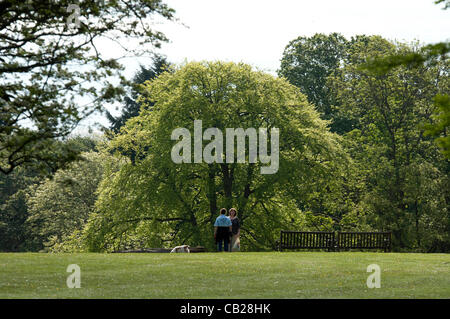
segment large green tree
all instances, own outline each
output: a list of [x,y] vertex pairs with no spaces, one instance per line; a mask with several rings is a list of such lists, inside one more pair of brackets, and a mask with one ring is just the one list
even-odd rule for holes
[[366,221],[378,229],[394,231],[394,243],[397,248],[410,248],[431,249],[440,242],[448,242],[449,212],[448,162],[439,153],[437,148],[429,137],[424,136],[425,127],[435,122],[432,115],[436,107],[432,100],[436,94],[441,94],[449,91],[448,62],[438,59],[432,63],[414,67],[404,66],[392,69],[388,72],[374,73],[362,66],[369,60],[382,56],[405,55],[415,50],[415,46],[398,43],[394,44],[378,36],[356,38],[349,50],[346,64],[329,78],[329,85],[333,88],[341,106],[339,111],[355,122],[355,128],[345,136],[350,144],[349,150],[359,167],[358,171],[366,186],[361,202],[361,209],[369,214]]
[[[326,124],[297,88],[284,80],[261,72],[254,72],[249,65],[217,62],[188,63],[172,73],[166,72],[146,85],[141,100],[143,104],[140,115],[128,121],[118,136],[111,143],[110,147],[134,150],[139,156],[135,166],[130,163],[101,183],[96,213],[92,215],[83,235],[90,250],[107,250],[123,248],[138,242],[142,245],[170,245],[180,243],[213,247],[212,226],[220,208],[236,207],[242,223],[243,247],[273,248],[280,229],[308,227],[308,211],[299,210],[298,202],[305,203],[310,193],[321,190],[317,185],[324,185],[340,172],[339,166],[345,163],[346,158],[339,144],[339,137],[328,130]],[[268,164],[249,163],[248,151],[245,163],[174,163],[171,158],[172,149],[176,142],[170,138],[175,128],[185,128],[194,133],[194,120],[202,120],[203,129],[217,128],[224,132],[224,146],[228,142],[225,136],[226,128],[278,128],[280,133],[279,140],[279,170],[274,174],[261,174],[260,169]],[[315,227],[322,228],[330,225],[327,218],[321,225],[320,220],[314,219]],[[151,109],[145,107],[149,103],[155,103]],[[202,147],[211,142],[203,140]]]
[[[51,0],[34,1],[4,0],[0,5],[0,172],[7,174],[13,171],[15,167],[22,165],[35,165],[55,169],[68,161],[76,159],[76,152],[72,149],[54,143],[55,139],[67,136],[82,118],[101,108],[102,104],[112,101],[124,91],[122,85],[127,82],[119,73],[122,67],[118,59],[106,58],[106,53],[102,46],[108,40],[124,50],[128,56],[135,56],[147,52],[167,40],[165,36],[153,28],[153,17],[158,16],[164,19],[172,19],[175,12],[159,0],[101,1],[82,0],[75,3],[70,0],[55,1]],[[129,46],[126,41],[137,38],[139,45]],[[78,105],[80,97],[84,97],[82,106]]]
[[[364,67],[377,74],[384,74],[395,68],[400,66],[415,67],[421,67],[425,65],[433,64],[437,61],[447,59],[450,51],[450,43],[447,41],[427,45],[419,48],[419,50],[412,50],[408,52],[403,52],[396,54],[377,56],[369,58]],[[435,116],[437,120],[434,125],[428,125],[425,134],[434,136],[437,144],[441,149],[444,155],[449,159],[450,157],[450,137],[448,133],[450,125],[450,98],[448,93],[435,96]],[[443,10],[450,8],[450,0],[436,0],[434,4],[444,4]],[[444,75],[448,76],[448,72]]]
[[307,96],[309,102],[313,104],[321,114],[322,118],[328,120],[332,120],[331,127],[332,131],[341,133],[349,130],[350,123],[344,119],[338,117],[338,113],[335,110],[337,103],[333,93],[328,86],[327,82],[327,78],[341,66],[345,58],[348,41],[341,35],[337,33],[332,33],[328,35],[322,34],[316,34],[311,37],[307,37],[301,36],[289,42],[284,51],[281,61],[281,65],[278,74],[286,79],[292,84],[300,88],[303,93]]

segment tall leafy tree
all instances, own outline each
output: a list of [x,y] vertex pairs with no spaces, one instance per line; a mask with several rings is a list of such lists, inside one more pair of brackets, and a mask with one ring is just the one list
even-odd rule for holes
[[[434,95],[449,91],[448,63],[441,60],[418,67],[403,66],[383,73],[374,73],[361,66],[368,60],[383,56],[407,54],[415,50],[414,46],[403,44],[394,44],[378,36],[356,38],[349,49],[346,65],[328,79],[341,105],[340,111],[355,122],[355,129],[345,135],[353,145],[350,148],[352,156],[359,165],[359,172],[366,182],[367,191],[361,203],[364,211],[371,213],[367,221],[378,229],[393,230],[396,248],[412,248],[431,249],[434,240],[441,241],[449,224],[448,197],[448,164],[437,151],[430,138],[424,136],[424,123],[433,123],[432,115],[436,106],[433,102]],[[433,234],[425,242],[424,238],[428,234]],[[437,224],[443,225],[441,229],[435,228]]]
[[32,250],[36,248],[33,244],[28,230],[25,225],[25,222],[28,217],[28,207],[26,203],[26,197],[29,191],[29,187],[37,185],[42,178],[38,172],[26,167],[20,167],[12,173],[7,175],[1,174],[0,177],[0,251],[5,251],[10,252]]
[[[307,225],[306,213],[298,209],[297,200],[306,200],[317,184],[323,184],[325,180],[331,180],[340,171],[339,166],[345,162],[345,156],[340,146],[338,136],[328,131],[326,124],[296,87],[279,78],[252,70],[249,65],[218,62],[203,62],[184,65],[173,73],[166,72],[146,85],[141,98],[143,104],[140,115],[129,120],[115,139],[111,141],[111,148],[121,147],[134,150],[138,155],[136,165],[125,165],[118,173],[111,175],[101,183],[97,206],[98,212],[92,216],[84,233],[86,243],[90,250],[106,250],[122,248],[137,238],[144,240],[149,245],[185,243],[212,247],[213,224],[220,207],[236,207],[242,222],[243,247],[266,248],[273,246],[281,228],[296,228]],[[187,163],[177,164],[172,161],[171,154],[175,141],[171,140],[172,131],[177,128],[187,128],[193,134],[194,120],[202,120],[203,129],[213,127],[218,128],[225,134],[227,128],[280,128],[279,169],[275,174],[260,174],[260,168],[268,164],[248,163],[248,143],[245,163]],[[155,103],[151,110],[147,107],[148,103]],[[203,141],[204,148],[208,141]]]
[[[4,0],[0,4],[0,172],[7,174],[12,172],[16,167],[24,164],[55,168],[68,161],[76,159],[76,151],[67,147],[60,149],[54,140],[68,135],[80,120],[101,107],[103,103],[111,101],[124,92],[122,86],[126,81],[120,75],[121,65],[117,59],[105,58],[105,51],[100,48],[98,41],[108,39],[116,43],[130,55],[134,56],[147,52],[167,40],[165,35],[153,29],[152,17],[157,16],[171,20],[175,12],[160,0],[100,1],[77,1],[75,7],[72,0],[55,1],[51,0],[34,1]],[[124,41],[140,38],[138,49],[127,49]],[[91,101],[86,106],[78,106],[74,98],[82,96]],[[121,82],[114,86],[108,77],[115,77]]]
[[[446,60],[450,51],[450,43],[447,41],[424,46],[417,50],[384,56],[371,57],[365,64],[364,67],[377,74],[384,74],[395,68],[401,66],[416,67],[420,67],[431,64],[436,63],[439,59]],[[435,115],[438,120],[435,125],[428,125],[425,133],[434,137],[437,144],[441,149],[447,160],[450,156],[450,138],[448,135],[448,131],[450,123],[450,98],[448,94],[438,94],[434,99],[436,104]],[[443,10],[450,8],[450,0],[437,0],[434,4],[444,4]]]
[[322,115],[322,119],[332,120],[331,130],[341,133],[349,130],[349,123],[344,119],[337,117],[338,113],[334,109],[337,103],[327,84],[327,77],[341,66],[346,55],[346,49],[348,42],[343,36],[337,33],[333,33],[328,35],[322,34],[316,34],[311,37],[299,37],[293,40],[286,46],[281,61],[281,66],[278,74],[284,77],[292,84],[300,88],[303,93],[308,97],[308,101],[313,104]]

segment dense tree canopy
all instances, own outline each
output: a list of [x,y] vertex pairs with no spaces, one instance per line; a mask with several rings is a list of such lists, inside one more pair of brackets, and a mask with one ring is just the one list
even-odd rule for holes
[[386,73],[376,74],[362,67],[365,61],[381,55],[387,56],[406,54],[415,48],[404,44],[394,44],[378,36],[374,36],[355,41],[349,50],[348,62],[329,78],[329,84],[333,89],[341,106],[339,111],[355,123],[355,128],[344,136],[352,143],[349,147],[352,156],[359,165],[358,173],[365,181],[365,193],[360,202],[368,218],[368,222],[378,229],[394,231],[394,243],[399,247],[420,247],[426,249],[435,249],[443,242],[449,242],[448,231],[450,225],[448,163],[439,153],[437,148],[429,137],[424,136],[425,127],[434,123],[433,113],[437,107],[433,101],[435,95],[449,91],[448,63],[439,59],[431,64],[418,67],[401,66]]
[[378,36],[357,35],[348,40],[338,34],[317,34],[309,38],[300,37],[290,42],[284,51],[279,74],[301,89],[321,113],[322,118],[329,119],[331,129],[343,135],[343,144],[350,153],[354,161],[352,171],[331,186],[327,195],[308,199],[308,205],[315,215],[324,214],[332,218],[337,227],[347,229],[351,227],[394,231],[394,244],[396,249],[411,248],[426,250],[446,250],[450,240],[448,236],[449,224],[449,162],[438,153],[437,144],[446,157],[448,153],[448,112],[449,72],[446,57],[447,43],[423,46],[419,44],[392,43]]
[[[363,67],[377,74],[385,74],[395,68],[402,66],[417,68],[423,67],[425,65],[435,64],[438,61],[447,59],[450,52],[450,42],[446,41],[427,45],[421,47],[417,50],[411,50],[394,54],[369,57]],[[434,124],[428,124],[425,134],[434,136],[437,144],[441,149],[444,155],[450,159],[450,136],[447,134],[450,126],[450,98],[448,93],[436,95],[434,100],[436,107],[434,113],[437,120]],[[434,4],[439,4],[444,3],[444,10],[450,8],[450,0],[436,0]],[[447,70],[442,76],[449,76]]]
[[[221,207],[236,208],[240,219],[242,250],[275,249],[280,230],[392,231],[394,251],[450,252],[450,119],[449,42],[430,44],[393,42],[378,36],[356,35],[348,39],[337,33],[301,36],[289,42],[283,53],[277,78],[242,63],[196,62],[169,66],[165,58],[149,51],[168,39],[153,28],[154,19],[173,20],[174,11],[159,0],[99,1],[23,1],[5,0],[0,6],[0,251],[112,251],[131,248],[172,247],[179,244],[202,245],[213,251],[213,224]],[[105,112],[110,124],[101,141],[88,137],[66,138],[79,121],[109,102],[123,102],[120,116]],[[130,82],[122,76],[123,66],[106,51],[105,40],[118,45],[125,56],[154,55],[152,66],[142,66]],[[444,9],[448,9],[449,0],[436,0]],[[141,43],[132,49],[128,45],[132,39]]]
[[[90,215],[94,210],[94,206],[97,196],[97,189],[106,168],[111,171],[116,170],[120,164],[117,160],[107,155],[103,155],[96,152],[82,153],[82,160],[71,163],[66,169],[60,170],[50,179],[46,179],[39,184],[39,186],[30,190],[27,200],[29,215],[26,221],[27,228],[34,242],[41,243],[42,249],[57,251],[70,249],[73,251],[78,243],[76,236],[82,229]],[[64,249],[60,248],[62,243],[66,243]],[[73,241],[76,246],[69,246]]]
[[[299,210],[296,201],[305,201],[310,193],[317,190],[339,173],[339,167],[347,161],[338,141],[338,136],[328,131],[326,124],[296,87],[270,75],[254,71],[248,65],[217,62],[203,62],[184,65],[173,73],[165,72],[156,79],[147,83],[141,100],[143,104],[140,115],[128,121],[120,133],[111,143],[111,147],[136,150],[139,159],[135,165],[126,165],[110,179],[102,181],[97,207],[99,212],[91,217],[85,234],[89,249],[96,250],[122,248],[137,242],[149,245],[185,243],[211,246],[212,242],[213,223],[221,207],[236,207],[242,223],[242,232],[247,241],[247,249],[253,247],[269,247],[274,244],[281,228],[296,228],[296,224],[307,227],[308,212]],[[280,132],[279,143],[279,170],[274,174],[261,174],[259,169],[267,164],[249,162],[247,153],[245,163],[174,163],[171,158],[171,151],[175,143],[171,138],[172,131],[177,128],[185,128],[194,133],[194,120],[202,120],[203,129],[217,128],[224,132],[226,128],[278,128]],[[149,103],[155,103],[151,109],[145,106]],[[203,140],[203,147],[209,144]]]
[[339,119],[332,108],[336,105],[336,101],[327,84],[327,77],[333,73],[342,63],[346,55],[346,49],[348,45],[348,40],[341,35],[336,33],[329,34],[331,35],[317,34],[311,37],[299,37],[288,44],[283,53],[279,75],[284,77],[291,83],[299,87],[308,98],[309,102],[315,106],[322,115],[323,119],[332,120],[332,130],[339,132],[346,131],[349,124],[342,119]]
[[440,148],[446,158],[450,160],[450,136],[449,132],[450,128],[450,96],[447,94],[439,94],[435,96],[434,101],[436,107],[434,112],[435,122],[431,124],[426,125],[425,135],[427,135],[435,137],[435,142]]
[[[68,161],[76,159],[76,151],[66,147],[60,149],[53,140],[66,136],[84,117],[101,107],[103,103],[113,101],[123,90],[124,79],[120,73],[122,67],[118,60],[105,57],[105,51],[99,43],[107,39],[116,44],[128,54],[137,55],[147,52],[167,39],[163,34],[153,29],[151,17],[157,16],[172,20],[174,11],[158,0],[102,1],[77,1],[75,5],[72,0],[58,1],[49,0],[39,1],[8,0],[0,2],[0,172],[7,174],[19,165],[31,164],[55,169]],[[139,46],[135,49],[127,49],[124,41],[132,38],[139,38]],[[81,97],[84,97],[82,105],[78,105]],[[110,80],[112,76],[116,79],[117,84]]]
[[[25,251],[29,250],[34,251],[42,249],[44,240],[48,240],[40,236],[36,236],[30,230],[27,220],[30,215],[30,207],[28,199],[45,177],[40,171],[32,167],[24,166],[20,166],[9,175],[0,174],[0,250],[5,251]],[[97,143],[94,139],[87,137],[73,137],[64,142],[57,142],[64,147],[68,147],[78,153],[96,151]],[[60,205],[67,200],[68,193],[64,193],[59,198],[60,201],[51,203],[54,206]],[[81,166],[77,168],[83,168],[77,173],[86,175],[88,166]],[[37,210],[36,215],[42,212]],[[63,144],[71,144],[66,146]],[[64,226],[64,223],[59,224]]]

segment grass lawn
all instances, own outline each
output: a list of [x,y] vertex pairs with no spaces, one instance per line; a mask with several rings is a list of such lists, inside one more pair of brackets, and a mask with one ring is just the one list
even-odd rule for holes
[[[322,252],[271,252],[267,253],[133,254],[54,254],[32,253],[0,253],[0,298],[450,298],[450,254],[418,254],[347,252],[334,253]],[[78,264],[81,269],[81,289],[69,289],[66,285],[67,274],[66,269],[69,264]],[[370,264],[378,264],[381,269],[381,288],[367,289],[366,281],[369,274],[366,267]]]

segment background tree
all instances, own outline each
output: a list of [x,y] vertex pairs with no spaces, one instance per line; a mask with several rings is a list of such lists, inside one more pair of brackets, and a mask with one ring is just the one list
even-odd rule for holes
[[38,184],[41,179],[39,172],[25,167],[20,167],[12,173],[8,175],[0,174],[0,251],[7,251],[7,252],[32,250],[37,248],[33,246],[29,233],[24,224],[28,216],[28,207],[26,203],[26,197],[30,186]]
[[[24,166],[18,168],[8,175],[0,174],[0,251],[35,251],[42,248],[42,241],[32,235],[26,223],[30,213],[27,198],[42,181],[44,177],[41,172],[31,167]],[[96,151],[96,141],[88,137],[73,137],[64,142],[57,142],[61,144],[70,144],[68,147],[79,153],[84,152]],[[62,197],[61,201],[66,201]]]
[[[136,74],[133,80],[131,94],[124,97],[124,104],[121,113],[118,117],[114,117],[110,112],[106,111],[107,118],[110,123],[109,129],[105,129],[106,136],[110,139],[120,132],[121,127],[125,125],[126,121],[133,117],[139,116],[141,106],[138,100],[140,89],[141,91],[140,85],[146,81],[154,79],[162,73],[169,70],[170,65],[164,56],[156,55],[153,58],[153,64],[148,68],[141,66],[139,71]],[[136,157],[136,152],[132,150],[125,151],[122,147],[117,147],[119,151],[130,159],[132,163],[135,163]],[[149,103],[148,107],[152,107],[154,103]]]
[[316,34],[311,37],[299,37],[288,44],[285,49],[281,61],[281,65],[278,74],[284,77],[292,84],[300,88],[303,93],[307,96],[309,102],[313,104],[321,114],[322,119],[332,120],[331,127],[332,131],[340,133],[348,131],[350,124],[346,119],[339,118],[337,112],[332,108],[338,106],[334,97],[327,84],[327,77],[339,68],[345,58],[348,41],[341,35],[337,33],[332,33],[328,35],[322,34]]
[[[34,241],[41,244],[40,249],[57,251],[62,249],[64,245],[70,243],[73,235],[77,234],[83,227],[93,210],[97,196],[96,192],[99,183],[103,177],[104,170],[106,166],[116,170],[119,164],[113,157],[95,152],[83,153],[83,160],[71,163],[68,168],[60,170],[50,179],[45,180],[37,187],[31,191],[27,199],[29,214],[26,225]],[[74,249],[70,244],[67,248]]]
[[[124,91],[121,85],[126,82],[119,73],[122,68],[118,60],[105,58],[104,51],[97,46],[99,40],[109,39],[118,45],[129,54],[140,55],[167,40],[163,34],[153,29],[151,17],[156,15],[169,20],[173,19],[174,11],[159,0],[101,1],[78,1],[80,17],[74,17],[69,7],[74,1],[55,1],[51,0],[35,1],[7,0],[0,3],[0,122],[0,172],[7,174],[19,165],[28,164],[55,168],[68,161],[76,159],[76,152],[69,148],[59,149],[54,140],[68,135],[79,121],[107,102],[112,101]],[[138,49],[126,49],[123,42],[133,38],[140,38]],[[84,97],[90,100],[88,104],[79,107],[75,98]],[[112,84],[111,77],[116,78],[117,85]],[[79,26],[74,26],[72,22],[79,22]]]
[[[409,52],[378,57],[372,57],[365,63],[364,67],[376,74],[384,74],[397,67],[401,66],[416,67],[420,67],[426,64],[432,64],[441,59],[445,61],[448,57],[450,50],[450,43],[447,41],[423,46],[418,50],[413,50]],[[450,138],[447,133],[450,121],[450,97],[446,94],[440,94],[435,97],[435,105],[436,103],[435,116],[438,120],[434,126],[428,124],[426,134],[436,137],[436,142],[443,152],[444,156],[448,159],[450,155]],[[434,4],[444,4],[443,10],[450,8],[450,0],[437,0]],[[444,76],[448,76],[447,72]]]
[[[98,212],[92,216],[84,232],[85,242],[90,250],[111,250],[128,247],[140,239],[140,245],[171,245],[181,243],[213,247],[212,234],[214,221],[220,207],[236,207],[242,223],[243,247],[252,248],[273,248],[280,229],[308,227],[307,212],[301,212],[296,205],[296,199],[307,200],[307,196],[317,183],[333,179],[345,161],[345,156],[340,148],[338,136],[329,132],[324,122],[298,89],[281,79],[259,72],[252,71],[251,67],[243,64],[203,62],[187,64],[173,73],[164,73],[146,85],[142,98],[142,110],[139,116],[129,120],[115,139],[111,141],[111,148],[121,147],[134,150],[138,154],[136,165],[129,164],[122,167],[119,172],[102,181],[97,206]],[[225,132],[226,127],[243,128],[276,127],[280,129],[280,166],[278,173],[271,175],[260,175],[261,163],[219,163],[175,164],[171,159],[171,149],[175,143],[170,137],[175,128],[184,127],[193,132],[194,119],[203,120],[203,128],[216,127]],[[151,110],[147,107],[147,103],[155,103]],[[326,227],[330,220],[325,220]]]
[[148,67],[140,66],[140,70],[136,73],[132,81],[133,88],[132,86],[131,95],[124,96],[124,103],[120,115],[116,117],[112,115],[109,111],[106,111],[107,118],[110,123],[109,129],[114,133],[118,133],[120,129],[126,122],[130,118],[138,116],[140,111],[140,105],[137,100],[139,95],[139,86],[148,80],[152,80],[162,73],[168,70],[170,66],[170,64],[164,56],[158,55],[154,55],[152,65]]
[[[434,95],[449,91],[448,63],[438,60],[434,63],[412,68],[405,66],[376,74],[362,67],[366,61],[380,56],[401,55],[415,50],[414,46],[402,44],[394,44],[377,36],[356,38],[348,51],[349,55],[345,65],[329,78],[329,85],[333,87],[341,106],[340,111],[355,122],[355,129],[345,135],[352,145],[349,149],[352,156],[359,165],[358,171],[364,179],[367,191],[360,202],[362,209],[370,213],[366,221],[377,229],[392,230],[394,234],[394,243],[397,248],[412,248],[431,249],[434,240],[441,240],[449,223],[448,200],[448,163],[444,160],[431,140],[424,136],[424,123],[433,123],[433,114],[435,107],[433,100]],[[436,223],[444,226],[438,231],[431,230]],[[433,237],[424,242],[424,235],[433,233]]]

